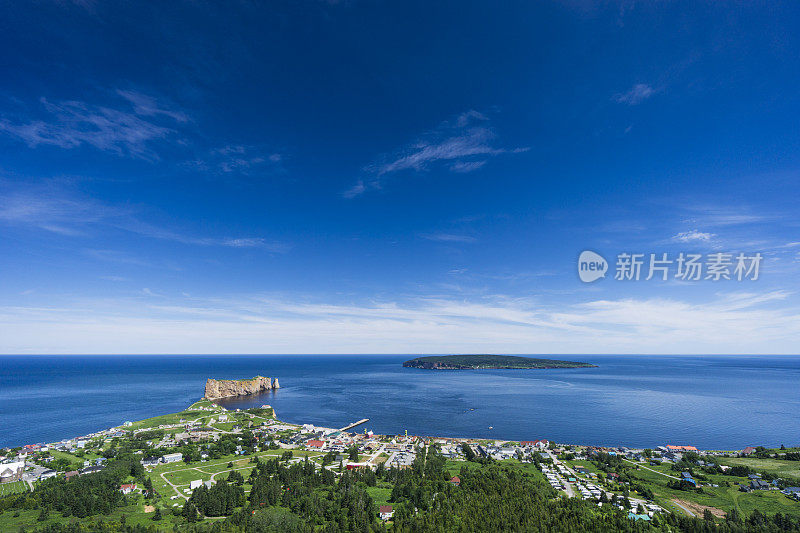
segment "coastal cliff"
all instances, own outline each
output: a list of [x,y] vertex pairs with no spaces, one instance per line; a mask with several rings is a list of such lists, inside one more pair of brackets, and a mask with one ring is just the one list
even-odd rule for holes
[[273,380],[268,377],[257,376],[251,379],[235,380],[218,380],[209,378],[206,383],[205,388],[205,398],[209,400],[213,400],[226,397],[241,396],[260,393],[265,391],[279,388],[278,379]]

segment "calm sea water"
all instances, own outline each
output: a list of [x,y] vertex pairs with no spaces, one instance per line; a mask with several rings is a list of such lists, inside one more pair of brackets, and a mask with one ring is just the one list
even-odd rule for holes
[[276,392],[224,402],[226,408],[272,405],[282,420],[337,428],[366,417],[371,420],[363,426],[378,433],[489,437],[528,440],[546,438],[561,442],[606,445],[653,446],[667,443],[690,444],[707,449],[739,449],[748,445],[800,444],[800,357],[763,356],[563,356],[567,359],[596,363],[599,368],[552,370],[436,371],[402,368],[406,355],[288,356],[0,356],[0,446],[52,441],[84,434],[134,420],[180,410],[202,396],[205,378],[242,378],[259,374],[279,378],[282,388]]

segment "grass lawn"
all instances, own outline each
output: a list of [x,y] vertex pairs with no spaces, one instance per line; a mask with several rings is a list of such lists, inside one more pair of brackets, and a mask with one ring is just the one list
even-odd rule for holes
[[84,459],[80,458],[68,453],[56,450],[52,450],[48,453],[55,459],[65,459],[69,461],[75,465],[82,468]]
[[181,412],[158,416],[135,422],[130,426],[122,428],[126,430],[133,430],[157,427],[161,425],[170,425],[180,423],[180,420],[189,421],[204,417],[215,416],[207,411],[197,410],[188,410]]
[[13,482],[0,484],[0,496],[4,496],[19,493],[25,492],[29,490],[28,486],[25,482],[21,481],[17,481]]
[[800,461],[792,461],[773,459],[744,458],[726,457],[721,457],[717,459],[721,465],[735,466],[739,465],[743,466],[747,466],[758,472],[769,473],[778,476],[794,477],[800,479]]
[[373,500],[375,504],[379,506],[388,504],[389,497],[391,496],[392,488],[390,484],[384,482],[380,482],[377,486],[373,487],[367,487],[367,492]]
[[[640,469],[631,471],[632,476],[644,482],[643,484],[650,488],[656,496],[656,502],[668,509],[680,512],[673,503],[674,499],[687,501],[727,511],[733,508],[745,515],[749,515],[756,509],[768,514],[773,514],[777,512],[787,513],[796,517],[800,515],[800,505],[776,491],[756,491],[749,493],[739,492],[738,483],[745,483],[747,479],[729,476],[705,475],[710,480],[703,483],[703,495],[690,491],[684,491],[671,489],[666,485],[672,480],[648,470]],[[649,467],[673,475],[677,474],[665,468]],[[707,486],[709,482],[720,486],[716,487]],[[732,486],[724,486],[727,481]]]
[[[80,521],[82,525],[118,520],[125,514],[127,525],[141,525],[145,526],[156,525],[160,530],[171,531],[177,526],[187,524],[183,518],[173,516],[171,507],[162,506],[163,521],[157,522],[152,520],[153,513],[144,513],[144,503],[140,502],[116,510],[109,515],[99,515],[82,519]],[[38,522],[39,510],[26,510],[21,512],[9,511],[0,514],[0,531],[18,531],[22,527],[28,528],[37,527],[59,523],[66,525],[73,521],[75,517],[63,517],[59,513],[51,512],[48,519],[42,522]]]

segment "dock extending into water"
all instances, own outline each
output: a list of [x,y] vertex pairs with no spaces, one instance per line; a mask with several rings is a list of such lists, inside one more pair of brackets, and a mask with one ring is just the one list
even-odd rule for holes
[[367,422],[370,420],[366,418],[353,423],[346,426],[338,430],[341,431],[346,431],[352,428]]

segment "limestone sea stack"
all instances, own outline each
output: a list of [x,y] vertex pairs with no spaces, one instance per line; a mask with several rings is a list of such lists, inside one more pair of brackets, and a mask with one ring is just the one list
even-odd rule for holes
[[222,398],[255,394],[270,390],[280,388],[277,379],[273,380],[268,377],[257,376],[251,379],[233,380],[218,380],[209,378],[206,383],[205,388],[205,399],[212,400]]

